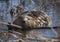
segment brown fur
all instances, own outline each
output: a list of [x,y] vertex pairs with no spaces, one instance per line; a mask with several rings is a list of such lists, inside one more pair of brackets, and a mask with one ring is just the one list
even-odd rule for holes
[[[26,27],[25,27],[38,28],[38,27],[45,27],[45,26],[48,26],[48,25],[51,19],[50,18],[49,16],[38,11],[31,11],[30,15],[29,15],[29,12],[20,15],[16,21],[14,21],[14,24],[21,25],[21,24]],[[40,17],[39,19],[38,17]],[[25,19],[27,19],[26,21]],[[24,23],[22,21],[24,21]],[[30,15],[32,15],[30,16]],[[39,20],[39,21],[38,21]]]

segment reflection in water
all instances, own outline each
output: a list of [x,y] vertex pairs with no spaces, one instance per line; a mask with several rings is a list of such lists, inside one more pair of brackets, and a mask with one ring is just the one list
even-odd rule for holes
[[[1,42],[40,42],[41,41],[41,42],[54,42],[54,41],[58,41],[58,39],[49,37],[48,35],[46,35],[47,32],[45,33],[44,31],[46,30],[43,30],[44,33],[42,33],[42,29],[40,30],[38,29],[37,30],[30,30],[30,31],[26,32],[26,37],[24,37],[24,35],[21,33],[20,32],[16,32],[16,31],[9,31],[9,32],[2,31],[0,32],[0,40]],[[53,33],[49,30],[49,32]],[[45,34],[44,34],[45,33]],[[51,35],[50,35],[51,36]],[[23,37],[24,37],[24,38]]]
[[0,41],[3,42],[21,42],[19,41],[23,42],[24,41],[20,38],[22,38],[22,34],[20,34],[17,32],[11,32],[13,33],[9,32],[0,32]]

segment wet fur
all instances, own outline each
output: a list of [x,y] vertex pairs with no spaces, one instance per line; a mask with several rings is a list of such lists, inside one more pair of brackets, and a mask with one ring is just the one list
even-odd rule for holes
[[[28,28],[28,27],[33,28],[46,27],[48,26],[50,21],[51,21],[50,17],[46,14],[43,13],[39,11],[27,11],[27,12],[20,15],[14,22],[14,24],[22,26]],[[26,17],[27,20],[25,20]],[[39,19],[39,17],[40,17],[40,18]],[[38,20],[39,20],[39,21],[38,22]]]

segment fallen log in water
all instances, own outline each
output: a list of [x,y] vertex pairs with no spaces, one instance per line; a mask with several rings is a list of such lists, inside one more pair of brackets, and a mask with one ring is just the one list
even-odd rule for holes
[[1,20],[0,24],[2,25],[6,25],[10,27],[13,27],[16,28],[14,27],[19,28],[21,29],[23,27],[10,23],[2,22]]

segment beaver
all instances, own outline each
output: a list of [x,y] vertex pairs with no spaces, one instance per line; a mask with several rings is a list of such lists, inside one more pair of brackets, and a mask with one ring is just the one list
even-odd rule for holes
[[36,28],[43,27],[47,27],[49,24],[51,20],[51,18],[46,14],[40,11],[29,11],[25,12],[19,15],[19,16],[13,23],[17,25],[21,26],[25,28],[25,27],[28,28]]

